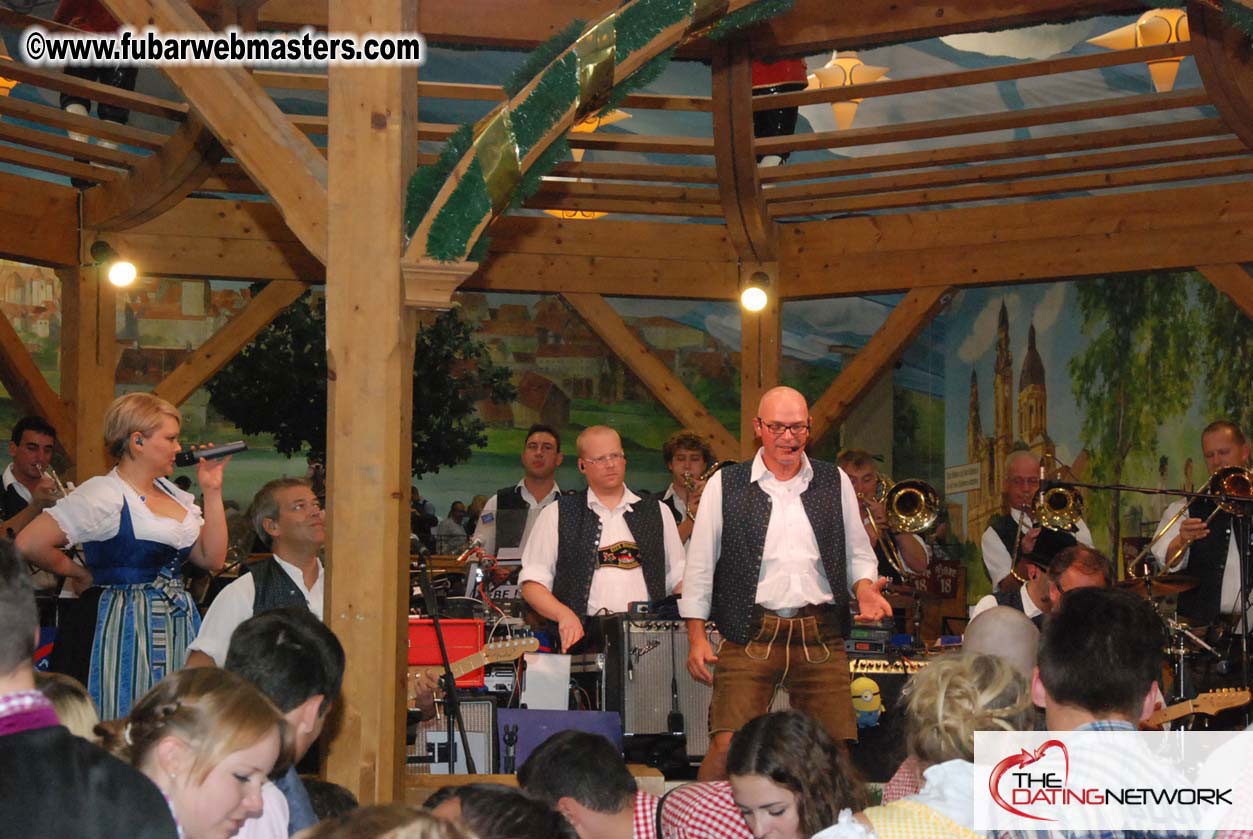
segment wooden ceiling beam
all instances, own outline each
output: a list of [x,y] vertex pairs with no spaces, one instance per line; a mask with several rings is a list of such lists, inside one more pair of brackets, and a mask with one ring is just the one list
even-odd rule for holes
[[308,288],[304,283],[292,281],[271,281],[238,312],[199,347],[190,354],[153,389],[153,393],[177,405],[181,404],[203,385],[237,354],[267,325],[285,309],[299,298]]
[[754,149],[754,128],[752,106],[752,57],[749,38],[737,37],[719,44],[714,48],[712,76],[714,161],[719,183],[717,190],[731,241],[743,263],[771,263],[775,258],[774,236],[776,232],[765,207]]
[[592,179],[604,181],[609,180],[714,184],[718,182],[716,169],[711,166],[658,165],[615,163],[584,161],[564,161],[553,168],[550,176]]
[[668,367],[650,350],[601,295],[584,293],[564,293],[564,298],[609,348],[644,384],[656,399],[686,428],[692,429],[709,441],[717,459],[736,458],[739,452],[739,443],[718,420],[714,418]]
[[582,220],[560,220],[545,216],[503,216],[492,225],[491,250],[494,259],[506,254],[572,255],[611,260],[617,258],[688,262],[735,262],[736,256],[724,226],[707,224],[678,224],[652,221]]
[[[282,211],[287,224],[314,256],[325,263],[327,249],[328,163],[307,138],[299,132],[247,72],[241,67],[169,66],[162,68],[230,153]],[[209,34],[210,29],[185,0],[104,0],[107,7],[119,20],[136,26],[151,25],[162,31]]]
[[0,144],[0,161],[34,170],[57,174],[67,177],[81,178],[93,182],[108,182],[124,177],[122,172],[63,157],[50,155],[23,148]]
[[880,193],[925,187],[939,187],[993,181],[1005,181],[1097,170],[1114,169],[1237,155],[1248,151],[1241,141],[1235,138],[1194,143],[1160,145],[1143,148],[1090,154],[1053,157],[1014,163],[959,167],[895,175],[854,178],[766,189],[766,199],[768,203]]
[[76,436],[76,428],[73,416],[57,392],[53,390],[7,317],[0,313],[0,382],[19,408],[20,413],[40,415],[56,429],[62,445],[67,451],[72,452]]
[[566,139],[571,147],[595,151],[612,151],[638,153],[679,154],[698,155],[714,155],[714,143],[711,137],[687,137],[593,132],[595,133],[569,134]]
[[118,149],[111,149],[91,143],[74,140],[62,135],[28,127],[0,121],[0,140],[55,153],[66,155],[74,159],[98,162],[114,166],[129,168],[137,164],[143,157],[134,153]]
[[1217,289],[1228,296],[1244,313],[1246,317],[1253,319],[1253,276],[1238,263],[1225,263],[1198,266],[1198,271]]
[[1158,94],[1154,93],[992,113],[945,118],[940,119],[761,139],[756,144],[757,154],[782,154],[787,152],[859,146],[1015,129],[1041,125],[1069,123],[1177,109],[1202,107],[1210,102],[1204,89],[1196,88]]
[[189,111],[187,104],[131,91],[110,85],[86,80],[60,72],[39,67],[30,66],[15,61],[4,65],[4,77],[41,88],[83,97],[95,102],[115,105],[135,112],[144,113],[158,118],[180,122],[186,118]]
[[1241,138],[1249,148],[1253,149],[1253,46],[1248,35],[1218,11],[1197,0],[1189,0],[1187,7],[1188,19],[1198,70],[1206,90],[1210,93],[1213,103],[1231,131]]
[[753,110],[757,111],[939,90],[948,90],[961,87],[1090,70],[1187,56],[1191,54],[1190,43],[1185,41],[1175,43],[1009,64],[971,70],[826,88],[821,88],[753,97]]
[[940,166],[946,166],[1137,145],[1160,142],[1164,143],[1230,134],[1222,120],[1209,118],[1128,128],[1041,137],[1031,139],[945,147],[934,149],[850,158],[810,163],[760,168],[762,183],[771,184],[792,181],[857,175]]
[[1052,178],[1034,178],[998,183],[979,183],[936,189],[905,190],[871,195],[786,202],[771,206],[771,215],[775,217],[863,212],[979,201],[1000,201],[1079,191],[1091,191],[1253,174],[1253,159],[1246,150],[1243,156],[1214,161],[1208,160],[1115,171],[1078,174]]
[[951,301],[954,289],[948,286],[930,286],[912,289],[892,310],[885,321],[853,358],[845,364],[836,378],[809,409],[812,422],[811,443],[819,443],[830,430],[842,424],[852,409],[882,375],[890,372],[896,362],[922,331]]
[[76,132],[100,139],[152,151],[158,149],[168,139],[168,135],[136,128],[102,119],[70,113],[57,108],[8,96],[0,97],[0,115],[21,119],[63,130]]
[[5,220],[0,226],[0,257],[28,263],[57,267],[76,266],[79,262],[78,207],[78,191],[69,187],[31,178],[0,172],[0,217]]
[[717,204],[719,200],[719,190],[715,188],[661,185],[583,180],[578,181],[546,179],[532,198],[543,198],[546,202],[559,202],[562,198],[611,199],[626,199],[701,204]]

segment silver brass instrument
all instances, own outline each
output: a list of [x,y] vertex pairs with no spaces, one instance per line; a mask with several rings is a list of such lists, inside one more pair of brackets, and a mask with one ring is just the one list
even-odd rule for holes
[[[888,528],[893,532],[914,534],[924,531],[934,525],[939,516],[941,503],[938,493],[926,482],[916,479],[907,479],[893,484],[881,475],[877,479],[875,489],[869,501],[859,493],[858,497],[864,505],[871,501],[884,504]],[[881,545],[889,565],[904,579],[911,576],[924,576],[908,567],[891,537],[880,530],[871,513],[867,519],[877,542]]]
[[692,476],[690,472],[684,472],[682,479],[686,488],[690,492],[695,491],[697,485],[705,482],[714,474],[721,469],[727,466],[733,465],[737,462],[733,460],[725,460],[716,462],[705,470],[699,477]]
[[40,467],[41,474],[52,479],[56,490],[58,498],[62,498],[68,495],[68,490],[55,471],[50,465]]

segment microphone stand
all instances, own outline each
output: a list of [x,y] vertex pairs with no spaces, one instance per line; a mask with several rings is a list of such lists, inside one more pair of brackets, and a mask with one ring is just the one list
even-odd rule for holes
[[439,647],[444,671],[443,680],[445,696],[444,700],[447,726],[447,763],[449,775],[455,774],[454,728],[459,731],[462,750],[465,755],[467,774],[477,774],[473,756],[470,750],[466,730],[462,716],[456,687],[437,609],[428,566],[430,550],[424,547],[418,552],[418,574],[426,611],[431,619]]
[[[1238,601],[1241,628],[1240,645],[1241,685],[1246,691],[1250,686],[1250,676],[1248,654],[1248,634],[1249,630],[1248,611],[1250,592],[1250,584],[1247,566],[1249,558],[1249,525],[1246,516],[1231,516],[1233,535],[1236,539],[1240,576],[1240,597]],[[1247,728],[1250,722],[1248,705],[1244,711],[1244,721]]]

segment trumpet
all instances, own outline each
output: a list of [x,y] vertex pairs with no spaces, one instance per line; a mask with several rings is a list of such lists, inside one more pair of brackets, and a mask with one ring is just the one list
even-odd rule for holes
[[737,462],[733,460],[725,460],[721,461],[717,461],[698,476],[694,476],[689,472],[684,472],[682,479],[686,488],[690,492],[695,491],[697,485],[706,481],[714,474],[721,469],[727,466],[733,465]]
[[[892,484],[880,474],[869,502],[862,494],[857,495],[864,506],[871,502],[884,504],[888,529],[893,532],[914,534],[924,531],[934,525],[939,516],[941,505],[939,494],[928,483],[917,479],[907,479]],[[923,576],[908,568],[901,556],[899,550],[891,538],[886,538],[871,514],[867,519],[877,541],[882,547],[887,561],[903,579],[912,576]]]
[[50,466],[39,466],[42,475],[51,478],[54,484],[57,494],[58,499],[68,496],[68,491],[66,487],[59,477],[55,470]]

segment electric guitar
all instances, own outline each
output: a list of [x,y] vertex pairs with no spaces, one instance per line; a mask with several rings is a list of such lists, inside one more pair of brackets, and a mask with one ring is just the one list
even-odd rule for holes
[[1220,711],[1245,705],[1251,701],[1250,690],[1229,688],[1204,693],[1191,700],[1187,700],[1156,711],[1140,725],[1144,729],[1159,729],[1166,723],[1184,716],[1198,713],[1212,715]]
[[[540,641],[534,637],[509,639],[488,643],[480,651],[451,663],[451,671],[455,679],[491,663],[516,660],[526,653],[538,651]],[[428,673],[438,678],[444,674],[442,666],[424,666],[409,667],[406,681],[408,705],[411,709],[415,706],[418,676],[423,673]]]

